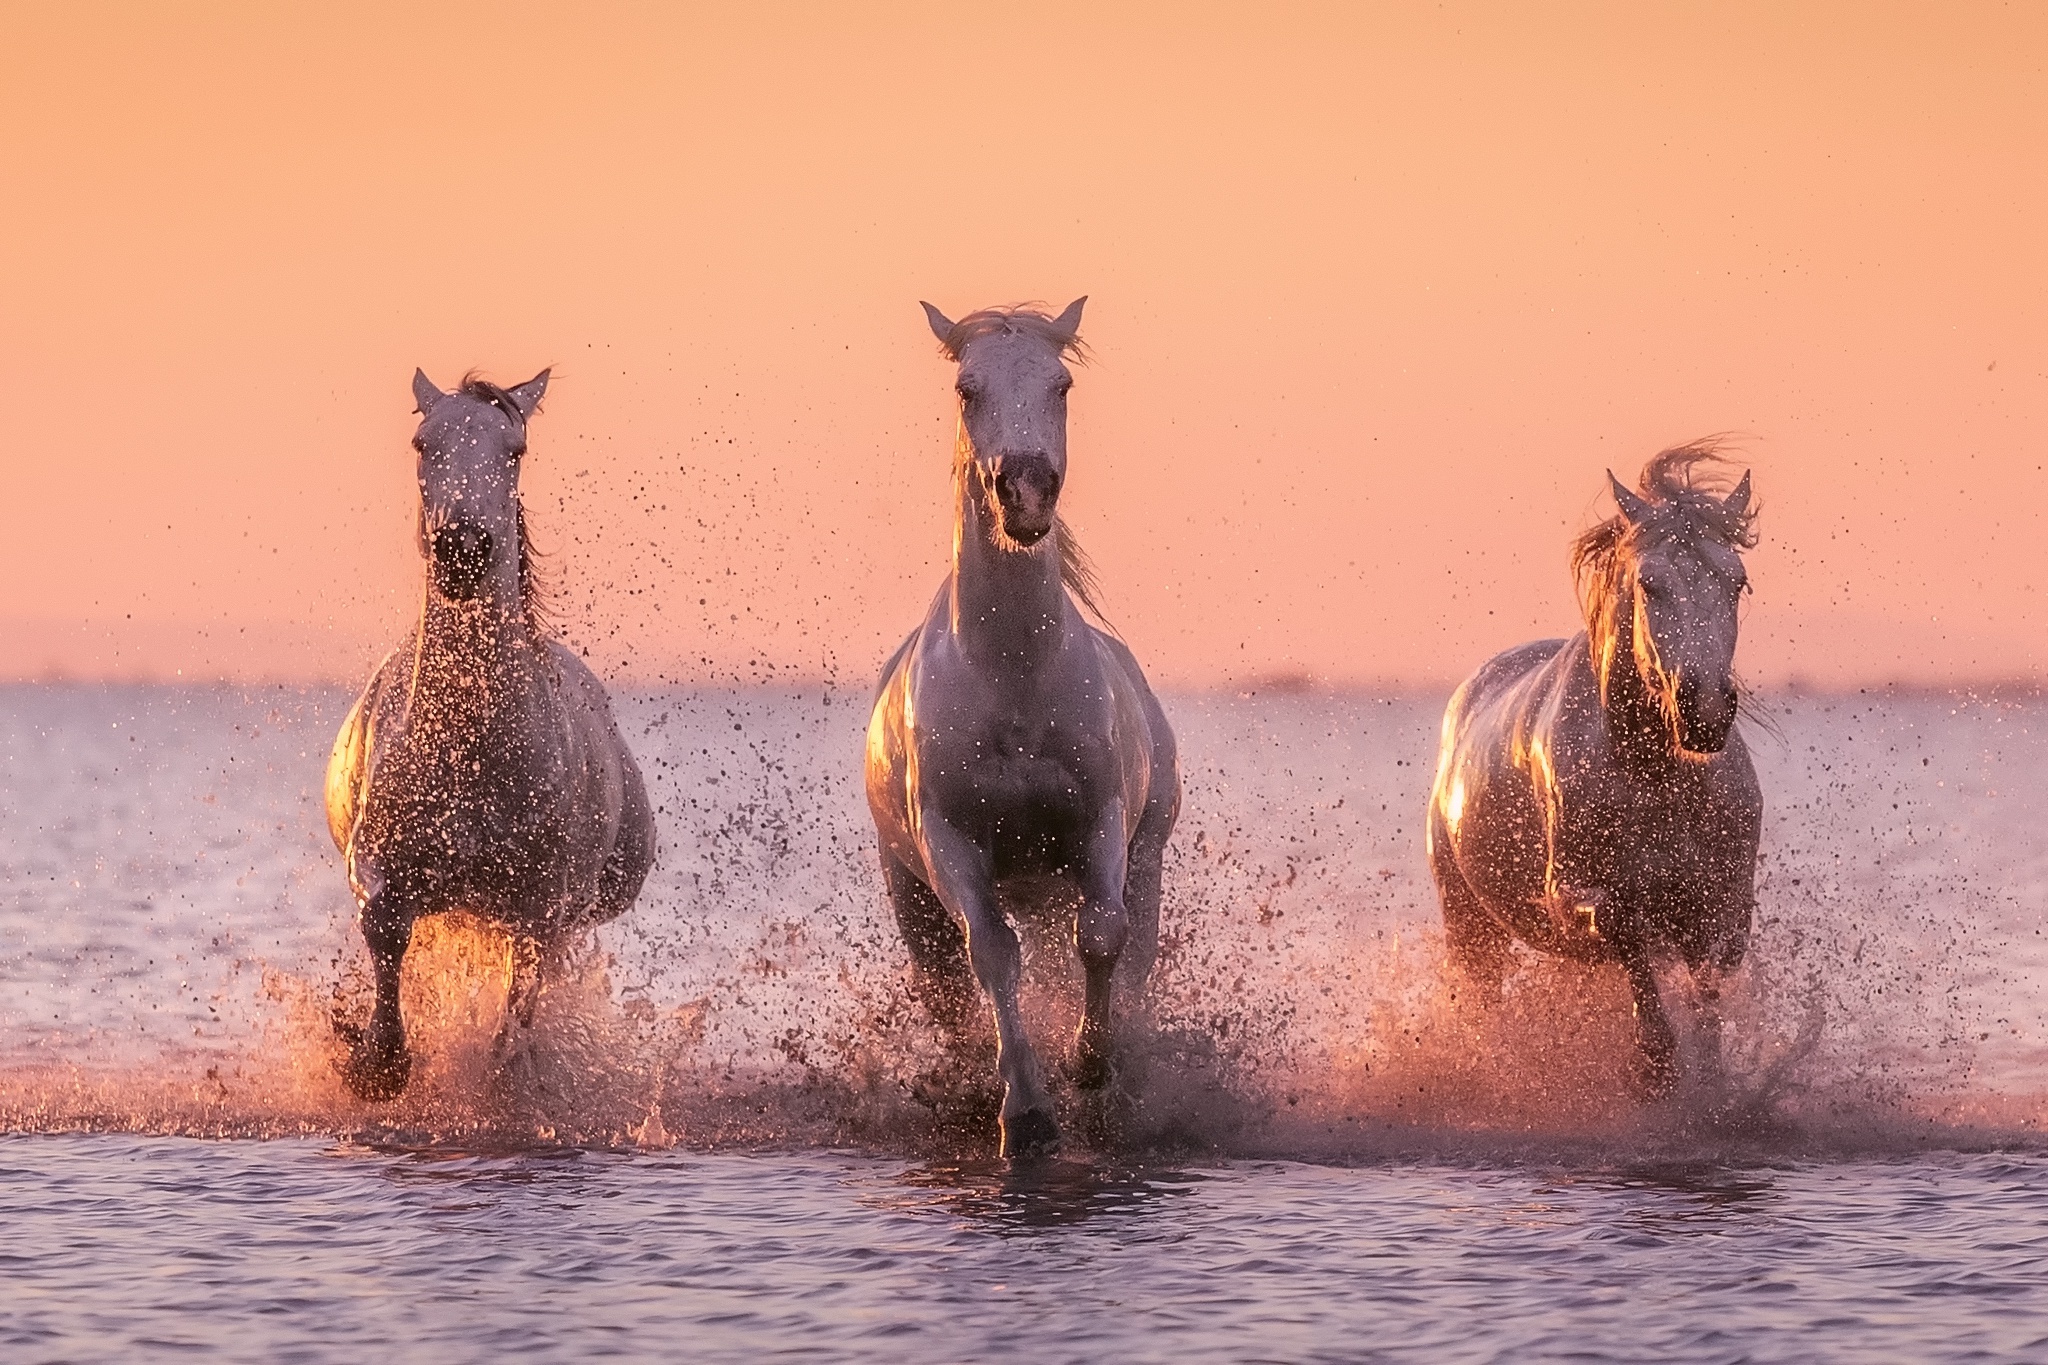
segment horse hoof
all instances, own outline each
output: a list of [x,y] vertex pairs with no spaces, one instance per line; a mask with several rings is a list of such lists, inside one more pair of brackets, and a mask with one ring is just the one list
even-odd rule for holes
[[1012,1161],[1029,1160],[1050,1156],[1057,1151],[1060,1140],[1058,1125],[1049,1111],[1034,1108],[1001,1120],[1001,1157]]
[[355,1050],[343,1071],[343,1079],[350,1091],[359,1099],[375,1102],[390,1100],[403,1093],[409,1082],[411,1060],[408,1052],[402,1049],[388,1056],[378,1056],[368,1050]]

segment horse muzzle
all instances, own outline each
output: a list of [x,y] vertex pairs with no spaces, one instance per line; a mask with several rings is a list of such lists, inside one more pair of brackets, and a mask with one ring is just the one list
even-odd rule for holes
[[1682,678],[1677,688],[1678,738],[1682,747],[1691,753],[1712,754],[1721,752],[1726,744],[1738,712],[1738,692],[1732,680],[1723,679],[1718,685],[1702,688],[1697,678]]
[[1000,458],[994,477],[994,491],[1000,510],[1002,531],[1011,540],[1028,547],[1036,544],[1050,531],[1055,521],[1061,478],[1051,459],[1042,453],[1033,452],[1025,455],[1006,455]]
[[476,596],[482,587],[491,559],[493,541],[490,533],[475,524],[456,522],[441,527],[434,532],[432,539],[432,572],[436,588],[443,597],[455,601],[466,601]]

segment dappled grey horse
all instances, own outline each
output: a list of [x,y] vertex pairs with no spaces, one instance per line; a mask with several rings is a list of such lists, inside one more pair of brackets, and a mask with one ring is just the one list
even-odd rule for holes
[[1758,779],[1736,722],[1740,699],[1733,671],[1739,597],[1748,584],[1739,551],[1756,543],[1749,475],[1724,497],[1694,486],[1694,474],[1721,462],[1711,440],[1663,451],[1644,466],[1637,495],[1608,475],[1619,513],[1579,538],[1572,555],[1588,628],[1571,639],[1530,643],[1494,657],[1459,688],[1448,705],[1427,822],[1428,849],[1452,960],[1483,998],[1497,998],[1514,939],[1576,960],[1620,962],[1630,980],[1646,1080],[1652,1093],[1668,1093],[1677,1079],[1675,1039],[1658,994],[1654,964],[1675,955],[1691,970],[1707,1036],[1719,1036],[1715,1005],[1722,976],[1740,964],[1750,935],[1762,803]]
[[568,935],[629,909],[654,858],[655,826],[641,775],[613,719],[606,691],[584,663],[546,631],[518,485],[528,423],[548,383],[547,371],[509,390],[473,377],[445,395],[417,372],[418,541],[429,568],[418,627],[379,667],[340,729],[325,783],[329,829],[342,852],[374,971],[376,1000],[366,1029],[341,1029],[351,1046],[344,1079],[363,1098],[384,1099],[404,1091],[411,1071],[398,992],[402,962],[419,917],[463,910],[504,927],[513,940],[513,972],[505,1026],[530,1023],[545,970]]
[[1087,561],[1055,510],[1066,475],[1066,400],[1083,299],[1055,318],[1029,308],[983,310],[955,322],[923,305],[947,356],[958,363],[953,566],[926,618],[886,664],[868,730],[865,775],[887,885],[926,1005],[943,1024],[956,1028],[969,1016],[977,980],[993,1008],[1002,1083],[1001,1150],[1006,1157],[1043,1153],[1058,1142],[1058,1125],[1020,1016],[1021,946],[997,901],[998,883],[1051,876],[1079,892],[1074,936],[1085,974],[1085,994],[1073,1075],[1080,1089],[1100,1089],[1110,1078],[1112,988],[1122,1007],[1136,1004],[1157,953],[1161,863],[1181,797],[1175,739],[1129,648],[1085,618],[1075,598],[1097,615]]

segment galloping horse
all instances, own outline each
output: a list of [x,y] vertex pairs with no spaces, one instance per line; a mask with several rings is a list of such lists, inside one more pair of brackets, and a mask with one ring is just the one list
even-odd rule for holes
[[928,1008],[949,1028],[965,1021],[977,980],[993,1005],[1002,1082],[1001,1153],[1009,1158],[1041,1154],[1057,1145],[1059,1128],[1020,1016],[1021,947],[996,898],[999,882],[1052,875],[1080,892],[1074,933],[1086,980],[1073,1079],[1086,1090],[1109,1080],[1112,992],[1135,1004],[1156,956],[1163,852],[1178,813],[1180,788],[1175,742],[1164,715],[1129,648],[1085,618],[1075,599],[1097,614],[1088,562],[1055,510],[1066,475],[1066,402],[1084,298],[1054,318],[1030,308],[984,309],[955,322],[923,305],[946,356],[958,364],[953,567],[926,617],[886,664],[868,729],[865,776],[887,887]]
[[1452,960],[1483,998],[1497,998],[1513,940],[1583,961],[1618,961],[1626,971],[1634,998],[1638,1039],[1651,1093],[1668,1094],[1677,1080],[1675,1039],[1658,994],[1653,963],[1673,953],[1689,968],[1704,1005],[1701,1023],[1716,1037],[1718,984],[1744,957],[1754,912],[1754,871],[1763,804],[1756,774],[1736,722],[1740,699],[1733,673],[1738,600],[1748,583],[1739,552],[1756,543],[1749,474],[1724,497],[1694,486],[1694,471],[1721,462],[1714,440],[1664,450],[1644,466],[1637,495],[1608,474],[1618,513],[1578,538],[1572,554],[1588,629],[1571,639],[1537,641],[1497,655],[1462,684],[1448,704],[1427,821],[1428,848]]
[[351,1052],[344,1080],[362,1098],[387,1099],[404,1091],[411,1069],[399,999],[400,971],[416,919],[453,910],[467,911],[503,926],[513,938],[513,975],[505,1025],[530,1023],[545,966],[572,932],[617,917],[633,904],[655,855],[655,827],[642,777],[612,717],[606,691],[581,659],[547,634],[518,487],[528,423],[548,383],[545,372],[510,390],[473,377],[445,395],[419,372],[412,383],[421,422],[414,438],[421,495],[417,539],[430,567],[418,627],[378,668],[341,727],[325,778],[328,821],[359,905],[359,925],[372,958],[377,998],[366,1030],[344,1030]]

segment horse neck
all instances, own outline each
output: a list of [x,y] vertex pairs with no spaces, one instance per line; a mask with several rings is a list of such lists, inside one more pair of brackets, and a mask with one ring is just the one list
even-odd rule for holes
[[[1642,677],[1634,653],[1634,614],[1617,609],[1611,622],[1591,622],[1589,633],[1596,672],[1605,666],[1601,697],[1607,732],[1617,753],[1632,767],[1644,772],[1659,772],[1676,766],[1678,758],[1668,723],[1657,698]],[[1603,648],[1603,632],[1612,636],[1611,651]]]
[[1068,607],[1061,576],[1058,538],[1063,532],[1058,523],[1031,549],[1008,549],[996,545],[994,518],[976,489],[972,469],[958,470],[958,507],[955,527],[950,626],[968,660],[1004,673],[1030,674],[1057,653],[1063,640]]
[[552,691],[552,671],[545,667],[545,646],[527,612],[519,582],[518,556],[512,554],[493,570],[478,601],[458,604],[445,601],[428,586],[415,641],[413,710],[425,721],[445,712],[455,736],[478,736],[500,725],[516,724],[545,706]]

